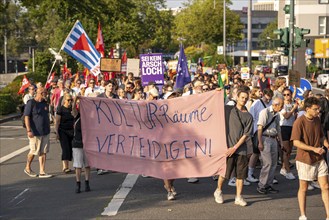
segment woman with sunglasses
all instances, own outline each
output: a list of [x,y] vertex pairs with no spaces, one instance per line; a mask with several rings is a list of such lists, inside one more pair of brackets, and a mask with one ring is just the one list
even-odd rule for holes
[[282,144],[281,148],[283,152],[282,163],[282,167],[280,171],[280,174],[286,177],[286,179],[290,180],[294,180],[295,176],[291,173],[289,161],[292,149],[292,141],[290,141],[291,134],[294,121],[295,121],[298,108],[298,103],[294,102],[293,101],[292,97],[292,93],[290,89],[287,88],[282,91],[282,94],[284,98],[284,106],[280,113],[280,121],[282,140]]
[[71,171],[69,167],[69,163],[72,159],[72,143],[74,131],[73,127],[74,123],[74,118],[71,113],[72,109],[72,101],[73,101],[72,97],[69,93],[65,93],[63,97],[63,105],[59,106],[57,111],[55,128],[57,138],[60,142],[60,143],[62,150],[62,156],[63,172],[66,173],[70,173]]

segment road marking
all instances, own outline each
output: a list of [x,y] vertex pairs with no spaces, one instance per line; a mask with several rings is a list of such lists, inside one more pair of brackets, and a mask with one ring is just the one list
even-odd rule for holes
[[116,215],[119,209],[127,196],[133,187],[137,180],[139,176],[139,175],[132,174],[128,174],[125,179],[121,186],[114,196],[113,197],[111,201],[101,214],[101,215],[114,216]]
[[17,138],[5,137],[1,137],[0,140],[28,140],[28,138]]
[[0,126],[0,128],[10,128],[19,129],[17,128],[22,129],[26,129],[21,126]]
[[5,156],[0,158],[0,164],[20,154],[30,149],[29,145],[28,145],[24,147],[9,154]]
[[29,188],[27,188],[24,190],[12,199],[10,202],[12,202],[17,199],[21,196],[26,192],[29,191]]

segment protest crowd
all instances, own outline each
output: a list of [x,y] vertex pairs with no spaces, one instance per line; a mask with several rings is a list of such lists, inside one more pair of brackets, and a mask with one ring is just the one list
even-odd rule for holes
[[[27,93],[24,97],[25,109],[24,113],[26,126],[31,145],[35,146],[28,154],[26,167],[23,171],[32,178],[38,176],[29,168],[34,157],[39,155],[40,170],[39,177],[47,178],[53,176],[45,172],[46,155],[49,151],[49,144],[50,124],[54,123],[56,136],[62,148],[63,173],[71,173],[69,162],[73,161],[73,166],[76,171],[76,193],[81,192],[80,179],[82,167],[86,169],[85,176],[85,191],[90,191],[89,180],[90,168],[83,152],[83,148],[79,108],[79,96],[131,100],[159,100],[204,93],[213,90],[223,90],[227,95],[224,100],[227,138],[227,167],[225,176],[213,176],[214,181],[218,181],[218,188],[214,191],[215,202],[224,203],[222,188],[225,180],[229,180],[228,185],[236,187],[235,205],[246,206],[247,202],[242,196],[243,187],[257,182],[256,192],[263,194],[280,192],[272,185],[279,184],[274,175],[277,164],[281,166],[280,174],[285,176],[287,180],[292,181],[298,178],[291,172],[295,165],[290,162],[293,148],[297,146],[296,165],[299,181],[298,199],[301,213],[300,219],[306,219],[306,191],[320,188],[327,216],[329,216],[328,161],[329,157],[328,149],[329,144],[326,138],[329,134],[329,90],[327,89],[324,96],[305,90],[303,102],[294,96],[297,95],[287,87],[286,77],[279,77],[273,82],[262,72],[255,71],[251,80],[242,80],[238,69],[232,69],[215,70],[212,74],[204,73],[200,70],[191,76],[191,82],[184,85],[183,89],[175,88],[175,75],[165,75],[165,82],[161,89],[152,81],[143,87],[139,77],[134,77],[133,73],[123,74],[118,74],[110,80],[106,80],[100,76],[100,80],[93,78],[85,81],[80,77],[73,77],[64,81],[63,79],[53,80],[49,88],[45,89],[42,85],[29,85]],[[174,180],[164,180],[164,187],[167,192],[167,200],[174,200],[177,194],[173,184]],[[254,171],[260,162],[261,168],[259,177],[256,177]],[[198,183],[198,177],[186,179],[190,183]],[[109,171],[99,169],[97,174],[102,174]]]
[[[207,94],[223,94],[224,100],[220,101],[216,100],[216,106],[224,110],[220,113],[225,122],[221,121],[215,122],[226,136],[226,146],[215,146],[223,159],[214,173],[219,174],[210,177],[219,183],[214,191],[215,203],[224,204],[223,184],[228,180],[228,185],[236,188],[235,204],[239,206],[248,206],[247,202],[243,196],[243,186],[256,185],[254,193],[265,194],[274,194],[279,192],[274,185],[279,183],[275,176],[275,169],[280,165],[280,175],[300,186],[297,195],[300,212],[300,220],[306,220],[306,195],[308,190],[320,189],[327,220],[329,219],[329,188],[328,179],[329,145],[328,141],[329,131],[329,89],[325,89],[325,95],[315,94],[310,90],[304,91],[303,100],[296,98],[297,86],[289,87],[286,77],[278,77],[273,81],[263,72],[255,70],[251,77],[242,77],[243,71],[238,67],[229,68],[222,66],[210,72],[203,71],[202,62],[195,71],[188,71],[186,59],[182,44],[176,71],[167,67],[163,75],[162,54],[148,54],[140,55],[140,74],[129,72],[127,74],[107,72],[99,68],[101,53],[104,58],[104,46],[101,51],[98,43],[103,42],[98,36],[96,48],[87,39],[81,23],[77,21],[62,47],[64,51],[81,62],[91,73],[69,75],[64,65],[64,72],[60,79],[55,79],[53,74],[49,77],[45,87],[40,83],[30,85],[23,99],[25,106],[22,117],[29,139],[30,147],[24,172],[31,177],[49,178],[53,175],[46,173],[46,155],[50,149],[51,122],[54,124],[54,131],[62,149],[62,172],[71,174],[70,161],[75,169],[76,183],[75,193],[81,193],[81,171],[85,169],[85,192],[92,190],[89,183],[91,163],[98,164],[98,156],[114,161],[120,165],[124,165],[120,159],[127,158],[117,155],[119,145],[124,154],[124,144],[119,135],[116,152],[101,152],[107,140],[116,134],[108,134],[101,149],[98,139],[98,154],[92,160],[87,160],[86,153],[89,147],[83,132],[83,119],[91,123],[88,113],[83,114],[85,100],[122,100],[128,105],[137,119],[133,104],[144,103],[156,103],[162,100],[171,101],[192,99],[200,103],[205,101],[196,97],[207,97]],[[166,120],[175,123],[188,124],[193,118],[204,119],[202,114],[207,111],[205,107],[199,111],[193,111],[189,116],[175,113],[176,118],[172,120],[166,112],[162,114]],[[174,179],[162,179],[168,200],[174,200],[178,193],[174,186]],[[39,175],[31,170],[31,164],[35,156],[39,156]],[[151,128],[156,127],[153,120],[155,110],[148,107],[148,118]],[[207,176],[184,176],[180,175],[176,177],[189,177],[186,182],[195,183],[199,181],[198,177]],[[115,107],[121,116],[121,122],[127,117],[117,101]],[[143,76],[162,76],[161,79],[144,81]],[[96,165],[97,174],[101,175],[109,171]],[[166,147],[167,162],[171,159],[175,160],[171,151],[169,159]],[[260,165],[260,175],[256,176],[255,168]],[[188,148],[183,140],[185,151],[185,159],[189,160],[186,154]],[[174,141],[170,145],[170,152],[173,145],[180,137],[174,137]],[[208,174],[208,172],[197,171],[192,174]],[[297,149],[296,157],[292,158],[293,149]],[[82,41],[91,49],[85,51]],[[138,170],[143,177],[147,178],[147,175]],[[165,135],[158,131],[158,138]],[[111,138],[108,142],[108,148],[111,148]],[[114,121],[111,109],[107,107]],[[195,140],[195,150],[199,146]],[[99,117],[97,125],[102,124]],[[171,133],[173,137],[181,134]],[[139,167],[143,167],[144,163],[139,163]],[[290,163],[294,158],[297,163]],[[114,166],[112,161],[105,161]],[[226,170],[221,168],[226,163]],[[148,133],[157,132],[150,129]],[[180,166],[171,169],[182,169]],[[84,37],[77,39],[82,33]],[[161,177],[173,175],[157,175]],[[135,163],[141,162],[135,158]],[[294,168],[298,172],[291,172]],[[215,135],[220,136],[216,130]],[[90,131],[86,136],[95,131]],[[140,144],[140,149],[145,148]],[[154,171],[152,176],[157,176]],[[164,173],[168,172],[164,167]],[[153,139],[152,144],[157,142]],[[134,130],[123,130],[129,132]]]

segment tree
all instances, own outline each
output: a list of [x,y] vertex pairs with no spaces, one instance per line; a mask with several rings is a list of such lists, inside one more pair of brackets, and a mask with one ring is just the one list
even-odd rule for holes
[[[186,39],[185,43],[188,45],[195,45],[199,44],[203,42],[210,44],[218,44],[222,43],[223,37],[223,5],[222,0],[216,0],[216,8],[214,8],[213,0],[191,0],[187,5],[188,7],[178,14],[175,19],[175,23],[176,27],[173,35],[177,37],[182,37]],[[228,8],[226,8],[226,39],[232,42],[236,42],[241,39],[241,32],[243,27],[241,23],[238,15],[233,12]],[[230,2],[227,3],[229,6]]]
[[276,35],[272,32],[278,28],[278,25],[277,20],[272,21],[274,22],[269,23],[263,31],[258,37],[258,41],[261,48],[265,48],[267,47],[271,49],[274,49],[273,43],[270,43],[275,39],[277,39],[277,35]]

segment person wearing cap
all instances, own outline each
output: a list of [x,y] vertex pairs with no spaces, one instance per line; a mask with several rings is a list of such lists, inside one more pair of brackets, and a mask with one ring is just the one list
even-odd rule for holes
[[80,86],[80,90],[78,94],[78,95],[82,96],[85,96],[86,85],[85,84],[81,84]]
[[262,92],[264,91],[264,89],[269,88],[270,90],[271,83],[271,79],[266,77],[265,76],[265,72],[261,71],[260,73],[259,71],[259,78],[257,84],[258,88],[259,86]]

